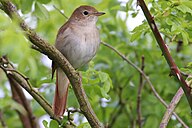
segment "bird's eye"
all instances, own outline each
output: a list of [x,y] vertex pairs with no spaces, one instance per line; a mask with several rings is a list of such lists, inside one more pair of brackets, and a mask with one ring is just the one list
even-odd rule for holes
[[84,15],[88,15],[89,14],[88,11],[84,11],[83,13]]

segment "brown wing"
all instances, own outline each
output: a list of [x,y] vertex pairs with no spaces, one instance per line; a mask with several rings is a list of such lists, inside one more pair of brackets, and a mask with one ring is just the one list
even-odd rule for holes
[[[61,42],[63,38],[62,33],[63,35],[64,31],[68,28],[68,20],[59,30],[57,34],[57,36],[55,44],[55,47],[57,43],[61,43]],[[57,67],[54,61],[52,61],[52,79],[53,79],[55,71]],[[56,48],[59,50],[57,47]]]

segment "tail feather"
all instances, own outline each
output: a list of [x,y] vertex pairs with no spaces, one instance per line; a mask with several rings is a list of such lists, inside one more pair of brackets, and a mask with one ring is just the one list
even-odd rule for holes
[[54,99],[53,106],[53,110],[55,115],[58,116],[62,116],[64,114],[66,107],[67,98],[68,92],[69,81],[67,77],[63,71],[59,68],[57,68],[56,71],[56,86]]

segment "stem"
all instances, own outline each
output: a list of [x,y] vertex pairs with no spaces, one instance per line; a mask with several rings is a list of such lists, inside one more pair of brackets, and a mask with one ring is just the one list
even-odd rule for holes
[[[171,102],[168,106],[163,118],[160,124],[160,128],[166,128],[168,123],[175,108],[178,103],[183,95],[184,92],[183,91],[181,87],[179,89],[173,98]],[[184,126],[186,128],[190,128],[188,126]]]
[[[141,110],[141,92],[143,88],[144,84],[143,81],[143,77],[141,73],[140,74],[140,79],[138,91],[137,102],[137,112],[138,118],[137,122],[139,126],[139,128],[142,128],[142,121],[141,118],[142,117],[141,113],[142,115]],[[142,56],[141,69],[144,73],[144,56]]]

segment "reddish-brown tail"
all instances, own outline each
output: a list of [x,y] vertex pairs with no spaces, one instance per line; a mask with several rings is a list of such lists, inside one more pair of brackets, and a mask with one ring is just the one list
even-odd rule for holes
[[56,86],[54,99],[53,106],[53,110],[55,115],[58,116],[62,116],[64,114],[66,107],[67,98],[68,92],[69,81],[67,77],[63,71],[59,68],[57,68],[56,71]]

